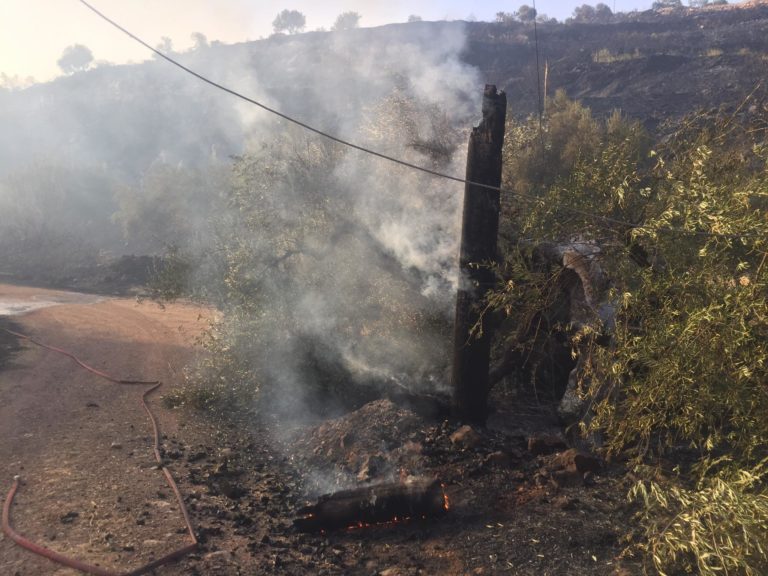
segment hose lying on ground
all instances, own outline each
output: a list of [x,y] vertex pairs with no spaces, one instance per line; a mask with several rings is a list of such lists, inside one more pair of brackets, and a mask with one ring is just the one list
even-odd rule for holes
[[190,518],[182,496],[170,471],[165,467],[160,451],[160,436],[158,423],[147,402],[147,397],[163,384],[159,381],[124,380],[115,378],[104,372],[90,366],[68,351],[46,344],[26,335],[6,329],[1,329],[7,333],[41,347],[69,357],[83,368],[111,382],[122,385],[148,385],[141,398],[141,403],[152,425],[154,438],[153,451],[159,468],[163,473],[167,483],[174,493],[182,514],[191,543],[132,571],[122,574],[96,566],[68,557],[34,542],[17,533],[11,526],[10,511],[13,500],[20,485],[20,476],[15,476],[13,484],[4,502],[2,514],[2,530],[15,543],[34,553],[65,566],[96,576],[139,576],[147,573],[162,565],[181,558],[196,549],[198,544]]

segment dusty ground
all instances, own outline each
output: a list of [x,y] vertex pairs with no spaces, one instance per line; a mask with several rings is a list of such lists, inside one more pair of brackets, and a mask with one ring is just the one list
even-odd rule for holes
[[[131,567],[150,554],[169,550],[183,542],[183,534],[175,533],[182,525],[162,476],[153,466],[147,419],[138,401],[144,388],[114,385],[82,370],[67,357],[23,343],[0,374],[0,455],[3,495],[10,486],[13,476],[20,473],[24,481],[13,511],[16,530],[56,550],[111,567]],[[77,353],[84,361],[119,377],[161,379],[172,386],[192,354],[191,343],[203,325],[198,308],[178,305],[162,310],[153,304],[138,305],[132,300],[111,299],[93,303],[95,298],[37,289],[0,286],[0,300],[74,302],[38,309],[13,319],[16,329]],[[0,574],[68,574],[45,561],[33,556],[4,539],[0,543]],[[173,414],[162,413],[162,430],[169,435],[178,434],[179,422]],[[146,522],[136,523],[146,511]]]
[[[427,421],[385,400],[364,407],[358,412],[312,427],[294,427],[292,436],[278,433],[277,422],[218,423],[182,410],[165,410],[158,395],[151,400],[164,434],[163,451],[189,506],[202,545],[199,552],[155,572],[159,575],[344,574],[376,575],[455,574],[526,574],[536,575],[633,574],[637,569],[617,559],[630,514],[623,501],[626,490],[618,470],[602,467],[586,476],[561,470],[565,446],[553,445],[529,449],[528,438],[537,427],[530,415],[498,414],[496,430],[483,430],[465,442],[450,439],[461,423]],[[24,344],[14,352],[12,340],[1,340],[0,352],[11,352],[0,375],[0,492],[5,493],[16,473],[25,479],[12,512],[16,530],[47,546],[123,573],[184,544],[183,524],[174,500],[152,460],[150,430],[139,404],[140,389],[110,384],[78,368],[67,358]],[[206,323],[200,309],[183,304],[160,308],[122,298],[45,307],[13,318],[17,329],[77,353],[84,361],[122,378],[162,378],[168,390],[180,385],[182,366],[196,356],[192,341]],[[299,534],[291,525],[296,508],[326,488],[362,481],[374,482],[406,473],[441,477],[453,504],[449,513],[438,519],[321,534]],[[27,576],[76,574],[32,555],[0,536],[0,575]],[[61,293],[0,286],[0,300],[6,296],[70,299]]]

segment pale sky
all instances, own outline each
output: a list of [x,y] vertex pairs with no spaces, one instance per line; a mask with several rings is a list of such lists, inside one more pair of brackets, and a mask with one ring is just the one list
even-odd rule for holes
[[[298,10],[306,15],[308,30],[331,26],[337,15],[345,11],[355,11],[363,15],[360,24],[365,27],[405,21],[411,13],[421,16],[424,20],[469,19],[492,21],[498,11],[514,12],[521,4],[533,4],[530,0],[504,1],[500,0],[187,0],[90,0],[93,5],[151,44],[156,45],[164,35],[172,38],[175,49],[182,50],[192,45],[191,33],[202,32],[210,41],[215,40],[230,43],[267,37],[272,33],[272,23],[277,13],[286,8]],[[56,62],[66,47],[76,43],[90,47],[95,59],[118,63],[146,60],[150,56],[147,51],[97,17],[76,0],[0,0],[0,73],[8,76],[33,77],[38,81],[48,80],[60,74]],[[562,20],[570,16],[576,6],[584,4],[586,0],[537,0],[538,12]],[[602,0],[619,11],[649,8],[653,0]]]

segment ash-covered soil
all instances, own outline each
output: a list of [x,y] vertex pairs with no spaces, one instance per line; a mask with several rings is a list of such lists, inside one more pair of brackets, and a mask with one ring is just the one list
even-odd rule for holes
[[[621,539],[629,530],[631,513],[625,498],[627,488],[620,468],[607,466],[594,456],[567,447],[563,436],[536,431],[530,436],[520,427],[516,434],[470,429],[452,421],[430,422],[387,400],[378,400],[347,415],[287,435],[275,422],[220,426],[215,437],[192,444],[171,443],[173,457],[188,483],[187,492],[196,525],[204,540],[201,552],[166,570],[172,574],[356,574],[365,575],[500,574],[563,575],[640,573],[636,564],[620,559]],[[323,492],[390,481],[411,476],[438,478],[444,483],[451,509],[442,517],[312,534],[299,533],[292,524],[297,510]],[[198,424],[183,433],[188,436],[207,436]],[[277,445],[267,441],[279,437]]]

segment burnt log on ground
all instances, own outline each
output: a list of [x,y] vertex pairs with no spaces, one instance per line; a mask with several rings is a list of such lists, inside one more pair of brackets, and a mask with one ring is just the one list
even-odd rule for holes
[[403,483],[387,483],[341,491],[320,497],[316,503],[302,508],[298,511],[299,517],[294,520],[294,526],[301,532],[317,532],[360,527],[410,519],[434,517],[444,514],[449,507],[441,482],[435,479],[424,479]]

